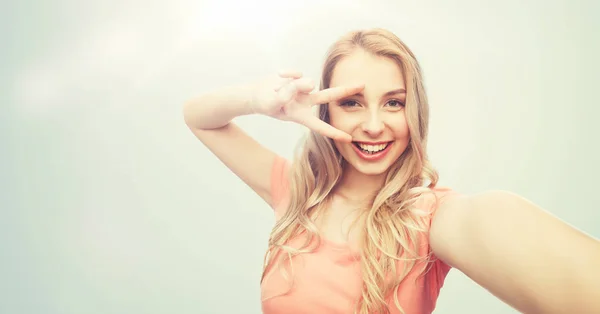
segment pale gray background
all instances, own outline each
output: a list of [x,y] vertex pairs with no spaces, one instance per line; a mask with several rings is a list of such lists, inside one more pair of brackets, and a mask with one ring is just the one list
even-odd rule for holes
[[[423,67],[432,108],[430,154],[443,183],[465,194],[503,188],[524,196],[576,227],[600,238],[597,178],[600,173],[598,83],[600,79],[599,10],[598,1],[401,1],[348,2],[286,1],[169,1],[159,4],[142,0],[81,2],[64,0],[48,2],[30,1],[1,4],[1,113],[0,313],[260,313],[259,282],[263,255],[273,220],[270,209],[195,139],[183,123],[180,107],[187,98],[225,85],[249,82],[282,68],[295,68],[316,79],[326,48],[339,36],[352,29],[382,25],[396,33],[415,51]],[[516,313],[457,271],[450,272],[435,313]],[[264,144],[288,158],[304,128],[260,117],[244,117],[238,122]]]

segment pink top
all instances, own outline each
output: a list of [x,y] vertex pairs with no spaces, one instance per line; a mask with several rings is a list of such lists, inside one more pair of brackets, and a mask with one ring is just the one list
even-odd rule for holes
[[[362,280],[358,253],[351,250],[347,245],[335,243],[322,237],[321,246],[312,253],[303,253],[293,258],[294,279],[292,286],[278,267],[270,267],[261,285],[262,309],[264,314],[284,314],[308,313],[331,314],[354,314],[356,301],[360,299],[361,294]],[[419,314],[432,313],[445,278],[451,267],[434,257],[433,265],[425,275],[417,279],[418,271],[422,269],[422,264],[418,262],[400,285],[398,292],[398,299],[406,314]],[[288,175],[289,163],[283,158],[278,156],[275,160],[271,177],[272,195],[272,204],[277,219],[281,218],[289,202],[289,192]],[[430,208],[431,212],[426,217],[428,226],[435,211],[433,197],[425,197],[417,205],[421,208]],[[430,251],[427,235],[423,234],[421,240],[423,244],[418,252],[424,256]],[[439,197],[459,194],[447,188],[436,188],[435,192]],[[401,313],[395,306],[393,295],[388,297],[388,304],[392,314]],[[302,243],[301,239],[294,239],[288,244],[297,248]],[[284,266],[288,274],[292,274],[289,266]],[[402,264],[396,268],[402,270]]]

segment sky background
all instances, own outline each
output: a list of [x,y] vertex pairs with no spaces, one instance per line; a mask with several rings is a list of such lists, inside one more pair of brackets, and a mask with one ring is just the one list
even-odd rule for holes
[[[37,1],[5,2],[0,7],[0,106],[0,312],[16,314],[133,313],[260,313],[259,282],[268,236],[275,220],[269,207],[203,147],[184,124],[181,109],[186,99],[223,86],[252,82],[283,68],[299,70],[317,80],[325,53],[331,43],[346,32],[359,28],[384,27],[396,33],[415,53],[422,66],[431,107],[429,154],[441,177],[441,183],[467,195],[493,189],[507,189],[523,196],[593,237],[600,237],[597,179],[600,174],[599,118],[600,46],[600,3],[592,1],[430,1],[291,1],[186,1]],[[508,314],[516,312],[454,269],[447,278],[435,314],[468,313]],[[250,134],[281,155],[290,157],[305,128],[263,117],[250,116],[235,120]]]

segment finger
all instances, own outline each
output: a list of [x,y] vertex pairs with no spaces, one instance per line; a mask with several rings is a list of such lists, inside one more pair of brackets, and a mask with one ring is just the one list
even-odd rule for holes
[[274,91],[278,91],[284,86],[290,82],[291,82],[302,77],[303,73],[298,71],[284,70],[280,70],[278,73],[279,77],[282,79],[279,85],[274,88]]
[[298,122],[312,130],[319,133],[324,136],[331,138],[337,141],[348,142],[348,143],[352,141],[352,137],[348,134],[340,130],[335,128],[327,123],[321,120],[315,116],[310,115],[306,115],[299,119],[298,118]]
[[354,95],[360,92],[364,89],[365,85],[363,84],[359,84],[352,86],[343,86],[325,89],[315,93],[311,94],[311,103],[315,104],[315,105],[328,103],[348,96]]
[[281,79],[281,80],[278,85],[273,90],[277,92],[287,84],[294,81],[294,79],[288,78],[286,79]]
[[295,79],[294,83],[299,93],[300,92],[305,93],[309,93],[313,91],[315,87],[315,83],[309,78],[301,78],[296,80]]
[[279,104],[283,104],[284,105],[288,103],[296,96],[297,90],[296,86],[293,81],[289,83],[282,88],[278,90],[276,98],[276,100]]
[[284,86],[289,83],[293,81],[295,85],[298,92],[305,93],[309,93],[313,91],[315,87],[315,84],[312,79],[308,78],[301,78],[297,79],[286,79],[278,86],[273,90],[278,91]]
[[297,79],[303,76],[302,72],[298,71],[284,70],[280,70],[278,73],[280,77],[285,78],[290,78]]

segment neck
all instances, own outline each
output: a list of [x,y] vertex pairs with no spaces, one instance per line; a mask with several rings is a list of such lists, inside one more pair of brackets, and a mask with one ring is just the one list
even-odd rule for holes
[[378,175],[368,175],[361,173],[348,164],[343,171],[342,177],[333,192],[337,195],[352,202],[372,201],[384,184],[387,173],[385,173]]

